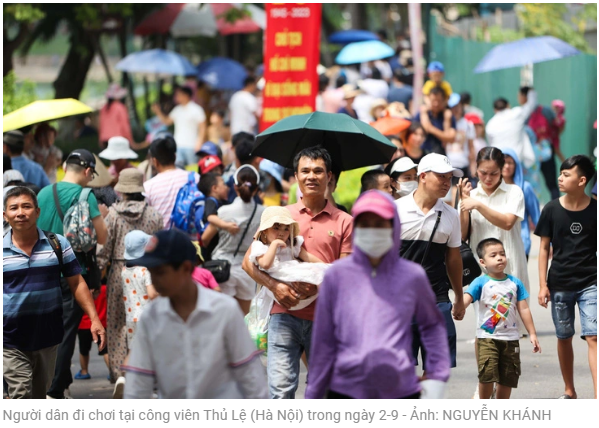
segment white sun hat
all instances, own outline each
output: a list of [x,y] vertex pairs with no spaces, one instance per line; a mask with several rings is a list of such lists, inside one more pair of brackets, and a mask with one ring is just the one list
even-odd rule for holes
[[109,139],[108,142],[107,148],[97,155],[101,158],[109,160],[128,159],[137,159],[139,155],[130,148],[129,141],[125,138],[121,136],[116,136]]

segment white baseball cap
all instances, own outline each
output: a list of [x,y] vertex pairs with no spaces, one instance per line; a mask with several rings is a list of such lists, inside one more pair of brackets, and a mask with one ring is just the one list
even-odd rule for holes
[[454,177],[463,177],[463,171],[457,168],[453,168],[450,162],[447,157],[440,154],[435,153],[431,153],[423,157],[420,162],[418,166],[418,175],[428,172],[433,172],[441,174],[452,172]]
[[390,174],[392,174],[396,172],[398,172],[402,173],[418,167],[418,165],[413,162],[410,158],[406,156],[397,160],[393,166],[390,172]]

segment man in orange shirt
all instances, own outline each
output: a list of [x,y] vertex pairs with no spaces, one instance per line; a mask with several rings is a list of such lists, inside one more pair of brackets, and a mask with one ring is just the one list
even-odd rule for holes
[[[274,279],[250,262],[248,250],[242,267],[256,282],[265,286],[273,293],[277,301],[273,307],[269,324],[268,345],[268,379],[271,398],[294,398],[298,385],[301,355],[305,351],[308,356],[310,352],[312,326],[316,301],[303,309],[295,311],[288,311],[301,300],[312,296],[317,293],[317,285],[303,283],[285,284]],[[293,217],[300,224],[300,235],[305,238],[304,246],[307,251],[327,263],[331,263],[350,254],[353,219],[327,201],[325,195],[328,183],[332,178],[332,161],[328,151],[319,147],[310,147],[297,154],[294,160],[295,175],[303,196],[301,200],[295,204],[287,206]]]

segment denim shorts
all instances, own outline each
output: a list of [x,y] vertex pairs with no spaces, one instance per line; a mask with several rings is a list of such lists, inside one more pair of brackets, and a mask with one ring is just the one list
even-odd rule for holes
[[552,318],[556,329],[556,335],[558,339],[568,339],[575,335],[575,305],[578,304],[582,332],[581,337],[584,341],[586,336],[597,336],[597,286],[593,285],[579,291],[556,291],[550,293]]

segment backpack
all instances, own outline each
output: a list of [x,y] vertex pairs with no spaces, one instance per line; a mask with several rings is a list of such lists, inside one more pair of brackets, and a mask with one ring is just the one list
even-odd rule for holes
[[190,172],[188,176],[188,181],[178,192],[171,216],[171,228],[176,228],[192,235],[197,233],[196,224],[196,212],[195,205],[206,197],[198,190],[195,180],[195,172]]
[[210,199],[214,201],[218,207],[219,203],[217,199],[213,197],[206,198],[203,194],[195,203],[194,207],[194,220],[196,232],[200,235],[204,232],[209,224],[209,222],[203,220],[205,209],[205,204],[207,199]]
[[56,208],[59,215],[63,222],[63,229],[65,238],[69,241],[74,252],[82,252],[86,253],[96,248],[97,241],[96,232],[91,219],[89,204],[87,200],[91,190],[90,188],[83,188],[80,194],[78,200],[74,200],[64,216],[60,207],[57,191],[57,185],[53,184],[53,191]]

